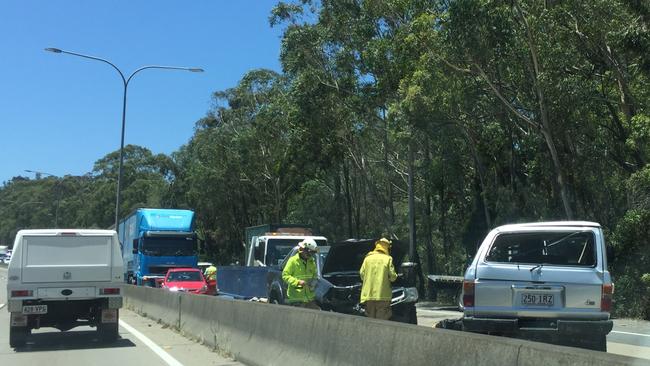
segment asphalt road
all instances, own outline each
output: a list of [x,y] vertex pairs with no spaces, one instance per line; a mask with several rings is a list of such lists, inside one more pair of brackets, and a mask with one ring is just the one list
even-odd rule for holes
[[[650,360],[650,322],[648,321],[625,319],[614,319],[614,326],[612,331],[607,337],[608,352],[611,353],[646,359]],[[417,312],[418,318],[418,324],[422,326],[432,327],[438,322],[444,319],[456,319],[461,317],[462,313],[454,310],[435,307],[422,304],[418,304]]]
[[172,366],[191,365],[242,365],[242,364],[222,357],[207,348],[180,335],[150,320],[124,309],[120,309],[120,338],[114,344],[104,344],[95,339],[95,329],[90,327],[79,327],[67,332],[61,332],[52,328],[44,328],[34,331],[26,347],[15,350],[9,347],[9,314],[5,307],[7,302],[6,285],[7,270],[4,266],[0,268],[0,365],[31,366],[37,364],[44,364],[50,366],[67,366],[108,365],[131,366],[168,365]]

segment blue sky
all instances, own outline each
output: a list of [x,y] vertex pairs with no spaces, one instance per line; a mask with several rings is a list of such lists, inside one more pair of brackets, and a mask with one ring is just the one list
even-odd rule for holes
[[55,1],[3,0],[0,4],[0,184],[18,175],[35,177],[23,170],[35,170],[57,175],[82,175],[92,170],[94,162],[112,151],[119,150],[123,86],[118,73],[107,64],[69,55],[44,52],[44,48],[53,47],[107,59],[120,68],[126,76],[141,66],[154,65],[204,67],[204,73],[164,70],[145,70],[135,75],[128,88],[125,144],[141,145],[156,153],[171,153],[187,142],[193,133],[195,122],[204,116],[212,104],[211,96],[213,92],[234,86],[247,71],[258,68],[281,69],[279,62],[281,29],[269,27],[268,17],[277,0],[127,1]]

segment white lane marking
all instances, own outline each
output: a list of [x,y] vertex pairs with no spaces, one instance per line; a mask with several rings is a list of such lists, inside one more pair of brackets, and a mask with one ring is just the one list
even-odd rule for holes
[[183,364],[179,362],[161,348],[151,340],[147,337],[132,327],[122,320],[119,320],[119,325],[135,336],[146,345],[164,361],[171,366],[183,366]]
[[611,333],[615,333],[631,335],[646,337],[650,337],[650,335],[648,334],[634,333],[630,332],[616,331],[611,331]]
[[0,304],[0,309],[2,309],[5,305],[6,304]]

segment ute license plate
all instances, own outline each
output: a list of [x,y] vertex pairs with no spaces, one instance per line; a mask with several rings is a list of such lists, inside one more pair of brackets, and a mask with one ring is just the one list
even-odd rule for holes
[[28,306],[23,306],[22,311],[22,313],[26,315],[39,314],[47,314],[47,305],[26,305]]
[[522,293],[522,305],[529,306],[553,306],[554,302],[554,295],[549,294]]

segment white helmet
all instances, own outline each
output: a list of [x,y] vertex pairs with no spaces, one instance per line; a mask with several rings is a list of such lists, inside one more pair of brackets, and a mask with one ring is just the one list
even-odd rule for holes
[[307,238],[302,241],[298,243],[298,247],[303,250],[307,250],[312,252],[316,252],[318,248],[316,243],[313,239],[309,238]]

